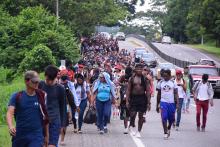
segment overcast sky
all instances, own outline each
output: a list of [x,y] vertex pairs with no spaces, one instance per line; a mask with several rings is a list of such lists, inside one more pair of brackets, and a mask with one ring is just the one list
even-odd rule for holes
[[138,1],[138,3],[136,7],[136,12],[144,11],[145,13],[149,8],[150,10],[150,5],[149,4],[151,0],[145,0],[145,4],[142,6],[140,6],[140,1]]

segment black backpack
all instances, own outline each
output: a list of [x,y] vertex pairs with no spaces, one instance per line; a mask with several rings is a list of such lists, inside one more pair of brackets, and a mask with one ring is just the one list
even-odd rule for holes
[[67,103],[69,104],[71,108],[75,109],[76,107],[74,100],[74,97],[70,89],[69,88],[67,83],[66,83],[62,86],[64,86],[66,94],[67,99]]

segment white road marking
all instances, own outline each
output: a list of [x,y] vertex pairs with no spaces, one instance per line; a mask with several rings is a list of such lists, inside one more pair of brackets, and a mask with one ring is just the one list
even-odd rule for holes
[[134,136],[130,133],[129,133],[131,137],[135,143],[137,147],[146,147],[140,139]]

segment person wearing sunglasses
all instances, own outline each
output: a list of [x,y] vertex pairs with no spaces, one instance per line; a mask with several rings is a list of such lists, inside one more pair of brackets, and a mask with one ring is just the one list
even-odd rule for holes
[[[45,101],[46,94],[42,91],[38,90],[38,85],[40,80],[39,77],[38,73],[34,71],[27,71],[24,76],[24,78],[26,89],[22,91],[18,92],[17,92],[11,96],[8,106],[7,117],[7,122],[9,130],[10,135],[11,133],[12,139],[12,147],[35,146],[39,146],[39,147],[44,145],[44,143],[48,144],[47,143],[48,134],[43,134],[44,130],[44,126],[46,128],[43,124],[44,120],[48,120],[48,115],[46,110]],[[16,127],[14,127],[13,123],[13,119],[17,120],[16,121]]]
[[109,121],[111,113],[111,105],[112,103],[115,104],[115,98],[116,96],[115,91],[115,87],[114,83],[110,80],[110,77],[108,73],[104,72],[99,75],[99,79],[94,83],[93,92],[92,104],[94,104],[94,100],[96,104],[97,116],[97,125],[101,134],[108,133],[107,124]]

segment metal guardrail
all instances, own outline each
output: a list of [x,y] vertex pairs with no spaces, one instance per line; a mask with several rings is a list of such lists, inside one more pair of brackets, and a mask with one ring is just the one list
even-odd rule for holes
[[[192,62],[180,60],[170,56],[162,52],[154,45],[149,41],[145,39],[145,37],[138,35],[132,34],[130,34],[125,37],[133,37],[143,41],[147,43],[160,57],[169,62],[172,63],[177,66],[183,68],[187,66],[197,64]],[[217,69],[220,76],[220,68],[218,67]]]
[[147,43],[160,57],[169,62],[172,63],[177,66],[183,68],[187,66],[195,64],[195,63],[187,61],[180,60],[170,56],[166,54],[161,51],[154,45],[149,41],[147,41],[144,37],[137,35],[133,34],[129,34],[129,35],[126,36],[129,37],[133,37],[143,41]]

